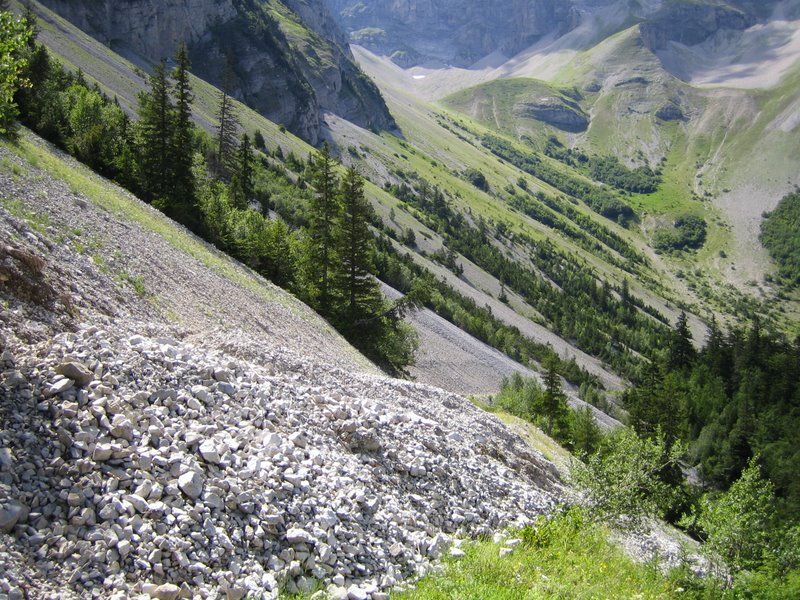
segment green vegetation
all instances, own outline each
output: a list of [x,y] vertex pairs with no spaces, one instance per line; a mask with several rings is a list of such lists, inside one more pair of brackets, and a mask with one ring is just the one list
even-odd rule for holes
[[553,356],[544,360],[547,369],[543,388],[536,380],[523,378],[517,373],[503,380],[501,388],[494,401],[494,406],[515,416],[535,424],[566,447],[582,457],[596,452],[602,434],[595,423],[590,409],[571,410],[567,405],[565,397],[556,373],[558,365]]
[[760,455],[764,473],[774,485],[779,509],[785,517],[797,518],[800,513],[800,490],[795,473],[800,456],[800,446],[797,439],[800,421],[796,408],[800,395],[800,345],[790,343],[781,335],[767,331],[756,321],[746,330],[734,327],[725,335],[713,324],[705,347],[698,353],[692,348],[688,330],[679,325],[667,342],[668,350],[661,363],[651,365],[638,382],[638,386],[626,392],[623,399],[634,427],[641,435],[650,436],[657,430],[663,431],[669,443],[680,441],[689,444],[689,457],[693,464],[699,464],[703,480],[724,490],[736,480],[754,456]]
[[589,171],[593,179],[609,184],[618,189],[636,193],[652,193],[659,187],[660,177],[647,166],[630,169],[621,164],[618,158],[613,156],[594,157],[589,160]]
[[624,554],[621,548],[612,542],[605,527],[593,524],[580,509],[571,509],[547,518],[541,517],[531,526],[511,534],[523,540],[509,555],[499,556],[503,545],[484,540],[463,545],[465,557],[448,559],[443,573],[428,576],[418,583],[413,591],[392,595],[393,600],[446,600],[454,598],[474,600],[516,600],[546,598],[630,598],[655,599],[684,597],[685,584],[682,571],[664,576],[655,565],[640,565]]
[[413,173],[403,173],[406,183],[385,188],[408,205],[415,216],[444,238],[447,250],[439,260],[457,274],[456,257],[449,252],[459,253],[495,277],[507,288],[516,292],[545,318],[550,329],[566,339],[572,340],[582,350],[605,361],[619,373],[631,377],[638,371],[641,355],[649,356],[658,350],[660,342],[666,331],[661,319],[620,289],[619,296],[584,262],[561,250],[549,240],[535,241],[520,233],[515,234],[510,241],[525,249],[535,269],[509,257],[492,239],[501,240],[509,236],[501,224],[495,225],[494,232],[480,216],[473,227],[463,214],[453,209],[454,199]]
[[661,181],[660,173],[655,172],[648,166],[643,166],[631,169],[622,164],[616,156],[589,157],[583,152],[569,148],[565,148],[556,137],[552,136],[547,140],[544,150],[546,155],[556,159],[565,164],[584,172],[593,178],[621,190],[635,193],[648,194],[656,191]]
[[677,467],[683,449],[673,443],[670,447],[661,433],[647,437],[639,437],[632,429],[624,427],[604,438],[597,451],[586,459],[586,463],[576,462],[571,473],[574,483],[585,491],[595,518],[623,528],[635,528],[641,526],[646,517],[664,517],[675,503],[679,490],[665,479],[664,474]]
[[23,19],[15,20],[11,13],[5,8],[0,8],[0,136],[8,137],[14,134],[14,125],[18,112],[14,97],[18,89],[26,83],[23,73],[27,67],[26,58],[23,52],[32,34],[30,24]]
[[783,197],[777,208],[767,215],[761,226],[761,241],[777,264],[779,277],[789,286],[795,286],[800,284],[800,191]]
[[675,219],[672,227],[660,228],[654,232],[652,244],[654,249],[662,252],[679,251],[687,249],[700,249],[706,241],[707,225],[704,219],[695,215],[682,215]]
[[[319,296],[314,271],[322,242],[314,233],[315,201],[321,196],[319,181],[314,181],[313,168],[308,178],[317,191],[309,195],[292,182],[264,156],[257,160],[247,133],[239,140],[230,138],[236,127],[235,115],[226,93],[220,97],[221,112],[226,118],[218,126],[217,144],[190,122],[193,95],[188,76],[189,63],[183,46],[178,51],[175,70],[168,77],[164,61],[156,66],[149,79],[150,89],[139,94],[139,119],[131,124],[117,103],[86,83],[81,73],[73,74],[64,71],[43,46],[34,44],[28,47],[30,88],[17,93],[23,122],[106,176],[111,177],[160,210],[262,274],[296,293],[321,313],[368,356],[391,372],[402,373],[412,361],[416,341],[411,329],[400,322],[401,312],[412,304],[410,300],[394,306],[383,300],[370,273],[374,242],[366,224],[372,215],[366,210],[360,177],[352,171],[341,188],[333,171],[339,167],[329,158],[329,188],[325,190],[330,206],[325,251],[325,296]],[[272,197],[275,208],[285,219],[267,218]],[[341,250],[357,248],[357,253],[337,255],[336,243]],[[144,287],[131,280],[134,290],[144,295]],[[212,164],[220,174],[209,173]],[[338,272],[349,268],[347,276]]]
[[581,200],[594,211],[608,219],[615,220],[624,225],[636,220],[636,215],[631,207],[623,202],[612,193],[592,183],[580,179],[554,167],[547,162],[542,157],[531,151],[524,152],[514,145],[500,137],[488,134],[481,137],[481,142],[486,148],[499,157],[508,161],[515,166],[567,194]]

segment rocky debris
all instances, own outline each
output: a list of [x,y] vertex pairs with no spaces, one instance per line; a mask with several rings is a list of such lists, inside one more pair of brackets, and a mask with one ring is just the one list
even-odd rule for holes
[[[347,371],[296,358],[288,366],[261,348],[261,359],[250,362],[213,348],[192,344],[153,324],[126,323],[111,331],[91,326],[56,336],[33,347],[5,350],[0,398],[7,424],[0,432],[0,541],[0,557],[16,551],[32,563],[31,571],[77,596],[145,593],[154,599],[199,596],[277,598],[278,590],[311,591],[320,580],[335,597],[381,600],[390,589],[430,568],[431,562],[445,554],[462,555],[452,542],[526,520],[551,509],[563,493],[551,465],[530,451],[498,421],[461,398],[428,386]],[[246,336],[230,336],[230,347],[250,344]]]
[[564,98],[553,96],[548,96],[517,103],[513,108],[514,115],[519,118],[530,118],[538,120],[568,132],[583,132],[589,127],[589,118],[577,104]]
[[77,386],[83,387],[89,384],[94,378],[94,374],[87,368],[83,365],[73,361],[63,363],[57,367],[56,372],[74,381]]

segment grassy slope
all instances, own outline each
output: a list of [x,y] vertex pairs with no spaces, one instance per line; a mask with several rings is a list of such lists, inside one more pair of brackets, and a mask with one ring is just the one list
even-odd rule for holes
[[426,577],[408,592],[391,595],[396,600],[445,600],[455,598],[466,600],[516,600],[550,598],[596,599],[613,598],[663,599],[681,597],[680,583],[665,576],[654,566],[637,564],[610,540],[607,530],[570,522],[568,516],[558,518],[544,530],[548,532],[533,544],[522,543],[506,556],[499,556],[504,544],[485,541],[469,543],[464,546],[466,557],[447,560],[443,572]]
[[[643,249],[657,227],[667,226],[680,214],[702,215],[709,225],[707,245],[698,252],[673,256],[652,257],[664,284],[651,290],[673,304],[679,301],[701,315],[713,311],[723,318],[733,313],[752,292],[765,301],[758,310],[768,311],[788,330],[797,329],[798,297],[782,300],[761,282],[770,265],[756,240],[759,212],[773,207],[792,185],[800,182],[795,160],[800,151],[800,137],[787,130],[800,83],[800,68],[788,76],[778,88],[764,91],[720,90],[698,90],[665,73],[657,58],[639,44],[636,27],[609,38],[594,48],[580,53],[552,81],[563,89],[576,88],[584,90],[592,83],[603,83],[600,92],[584,92],[581,106],[593,116],[590,129],[584,134],[567,134],[540,124],[536,130],[529,119],[514,119],[510,106],[518,96],[560,93],[552,84],[531,80],[498,80],[450,95],[445,105],[460,112],[447,115],[477,131],[498,129],[516,138],[522,133],[531,136],[536,146],[546,135],[556,135],[564,143],[590,153],[618,155],[635,163],[662,164],[665,181],[655,194],[622,196],[643,216],[641,232],[624,235],[636,246]],[[431,156],[446,154],[452,159],[444,166],[455,171],[467,165],[490,171],[485,174],[493,185],[505,185],[515,176],[508,173],[508,165],[494,165],[433,124],[437,111],[402,91],[386,87],[384,91],[408,140]],[[678,103],[688,117],[685,121],[663,122],[654,113],[667,102]],[[393,80],[378,59],[361,60],[376,79]],[[422,160],[413,165],[431,174],[431,166]],[[487,199],[471,190],[478,203],[485,204]],[[520,222],[511,215],[509,222]],[[493,211],[489,206],[478,210]]]

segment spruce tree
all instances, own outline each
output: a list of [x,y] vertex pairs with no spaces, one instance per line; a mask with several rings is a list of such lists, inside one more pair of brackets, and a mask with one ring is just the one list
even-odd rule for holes
[[216,150],[217,154],[215,171],[218,176],[226,180],[230,178],[235,169],[238,132],[240,125],[234,104],[229,94],[232,78],[232,70],[229,64],[226,69],[216,117],[218,122],[218,127],[216,135]]
[[545,388],[539,399],[539,409],[546,420],[546,433],[551,436],[556,428],[563,429],[566,425],[566,421],[568,413],[568,407],[566,401],[566,396],[562,390],[560,378],[556,370],[558,364],[556,358],[551,355],[544,360],[543,365],[546,369],[544,384]]
[[668,350],[667,363],[668,370],[678,370],[687,368],[691,366],[696,356],[696,352],[692,343],[692,336],[688,326],[688,320],[685,312],[681,312],[672,333]]
[[141,193],[144,200],[151,202],[156,201],[163,203],[167,201],[171,190],[173,173],[172,162],[174,120],[170,88],[166,73],[166,63],[163,59],[155,67],[149,79],[150,91],[139,93],[138,152],[138,167]]
[[374,252],[374,240],[368,225],[373,213],[371,206],[364,196],[362,179],[355,168],[351,165],[341,183],[339,192],[342,214],[336,242],[338,260],[334,283],[337,297],[337,301],[341,303],[338,311],[346,326],[351,326],[361,320],[370,318],[380,311],[381,305],[378,283],[371,274],[371,259]]
[[172,172],[170,202],[166,213],[187,225],[192,225],[197,219],[195,204],[195,183],[192,169],[193,163],[193,125],[191,121],[193,96],[189,76],[190,65],[186,45],[181,43],[175,58],[176,64],[172,74],[175,103],[172,142]]
[[317,307],[324,314],[329,314],[331,307],[331,283],[335,253],[336,230],[340,213],[339,197],[337,193],[337,178],[334,172],[335,161],[331,156],[326,142],[311,162],[310,171],[311,184],[316,189],[309,206],[310,268],[311,282],[315,288],[313,292]]
[[248,135],[244,134],[237,153],[236,168],[232,181],[231,188],[231,198],[235,207],[241,210],[247,209],[254,195],[254,187],[253,178],[254,172],[253,163],[254,159],[252,146]]

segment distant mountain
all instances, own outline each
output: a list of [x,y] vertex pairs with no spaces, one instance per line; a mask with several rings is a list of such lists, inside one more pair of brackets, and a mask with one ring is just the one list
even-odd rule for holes
[[510,56],[524,49],[542,37],[554,32],[558,34],[566,32],[576,24],[578,15],[572,2],[560,0],[512,0],[501,7],[490,0],[446,0],[438,2],[420,2],[415,0],[360,2],[353,0],[327,0],[329,6],[343,25],[351,33],[351,41],[365,46],[376,52],[390,56],[399,64],[405,66],[430,62],[467,66],[494,52]]
[[497,3],[484,0],[447,0],[442,2],[396,1],[382,0],[366,3],[354,0],[326,0],[334,15],[349,33],[352,42],[366,47],[375,53],[391,57],[393,61],[402,66],[438,63],[466,67],[496,53],[510,58],[545,37],[558,38],[599,13],[611,10],[617,13],[619,26],[628,25],[634,21],[642,21],[643,38],[651,50],[663,49],[670,42],[698,44],[720,29],[742,30],[770,16],[779,0],[729,0],[512,0],[498,7]]
[[322,0],[286,0],[192,0],[188,2],[144,0],[127,0],[123,2],[84,0],[43,0],[44,4],[78,26],[87,33],[135,62],[154,61],[173,56],[179,43],[185,41],[188,45],[194,73],[219,87],[225,79],[226,65],[231,69],[231,93],[269,118],[280,123],[310,142],[316,143],[320,136],[322,114],[327,111],[367,128],[381,130],[394,128],[394,123],[377,89],[355,64],[344,34],[331,17]]

